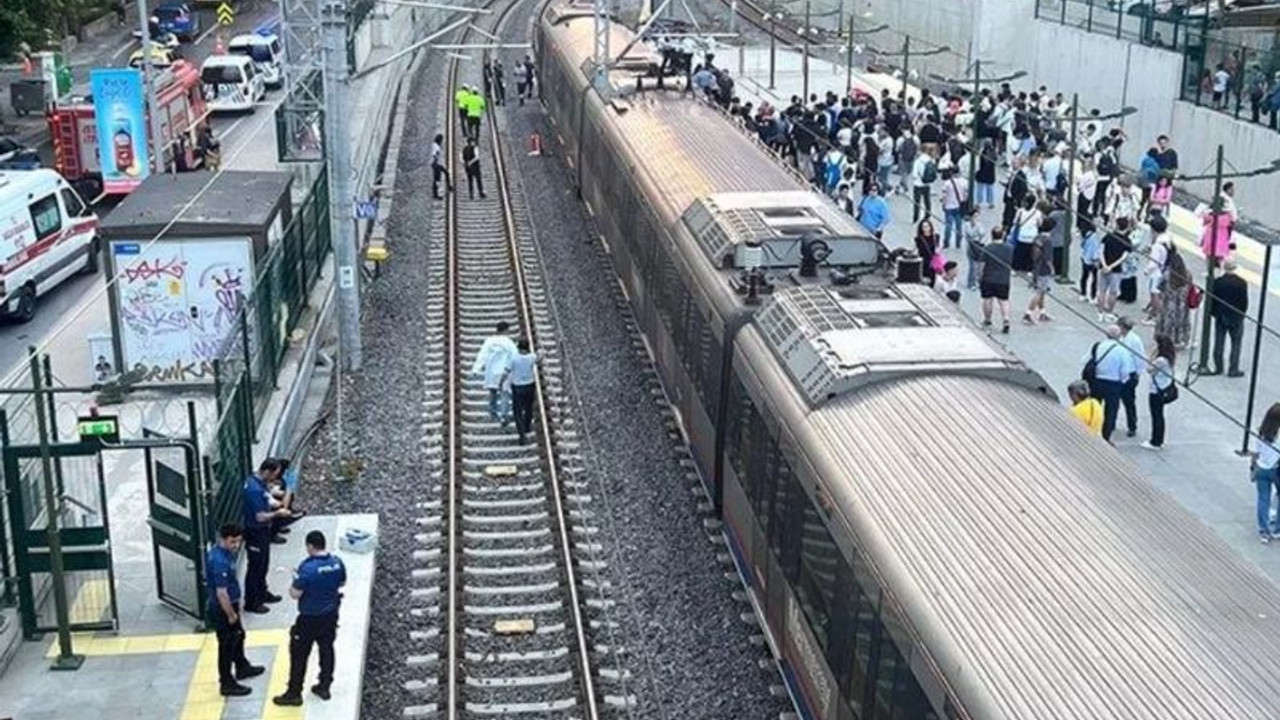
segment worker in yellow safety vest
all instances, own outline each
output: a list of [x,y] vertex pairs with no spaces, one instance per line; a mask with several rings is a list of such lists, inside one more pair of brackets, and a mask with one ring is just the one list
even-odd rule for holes
[[478,140],[480,123],[486,110],[486,102],[483,96],[477,91],[473,89],[469,95],[466,102],[465,109],[467,135],[472,138]]
[[472,93],[469,85],[463,84],[454,92],[455,104],[459,114],[460,121],[462,121],[465,127],[467,115],[467,107],[468,99]]

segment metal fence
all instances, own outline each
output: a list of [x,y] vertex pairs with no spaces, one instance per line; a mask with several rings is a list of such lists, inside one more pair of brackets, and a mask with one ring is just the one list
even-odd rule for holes
[[1276,129],[1276,112],[1272,109],[1275,96],[1280,90],[1280,57],[1274,37],[1268,32],[1258,45],[1251,46],[1212,38],[1206,38],[1186,47],[1184,53],[1181,95],[1183,100],[1222,111],[1236,118],[1269,125]]
[[286,228],[282,240],[274,245],[259,269],[252,295],[242,301],[236,320],[237,331],[226,338],[214,363],[218,420],[203,461],[210,534],[221,524],[239,520],[241,483],[252,469],[252,448],[260,420],[277,382],[290,335],[296,327],[331,247],[326,173],[322,170]]
[[1161,47],[1176,51],[1195,41],[1203,34],[1204,16],[1187,16],[1169,0],[1036,0],[1035,14],[1037,18],[1096,33],[1129,40],[1153,47]]

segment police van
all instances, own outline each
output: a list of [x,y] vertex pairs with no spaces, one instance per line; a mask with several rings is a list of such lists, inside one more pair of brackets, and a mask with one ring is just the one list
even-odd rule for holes
[[257,102],[265,98],[265,87],[263,77],[250,57],[234,54],[210,55],[201,66],[201,78],[208,110],[215,112],[252,112]]
[[35,314],[37,299],[74,274],[97,272],[99,260],[98,218],[63,177],[53,170],[38,169],[25,171],[0,171],[0,316],[23,322],[29,321]]
[[278,88],[283,82],[282,62],[283,58],[283,50],[279,38],[273,34],[254,33],[235,36],[227,45],[228,54],[245,56],[251,58],[263,78],[264,85],[269,88]]

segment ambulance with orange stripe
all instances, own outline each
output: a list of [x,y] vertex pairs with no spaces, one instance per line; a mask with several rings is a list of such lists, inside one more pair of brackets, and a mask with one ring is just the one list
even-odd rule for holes
[[37,299],[76,273],[91,274],[97,272],[100,255],[100,243],[98,237],[98,218],[62,176],[53,170],[0,171],[0,316],[25,323],[35,315]]

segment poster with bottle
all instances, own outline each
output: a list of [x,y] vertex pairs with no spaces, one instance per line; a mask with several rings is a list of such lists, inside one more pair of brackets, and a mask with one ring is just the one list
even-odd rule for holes
[[135,188],[150,174],[142,74],[140,70],[130,68],[92,69],[90,76],[104,193],[113,194],[127,193]]

